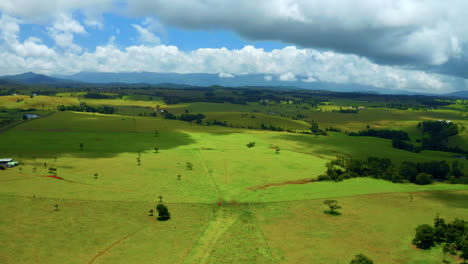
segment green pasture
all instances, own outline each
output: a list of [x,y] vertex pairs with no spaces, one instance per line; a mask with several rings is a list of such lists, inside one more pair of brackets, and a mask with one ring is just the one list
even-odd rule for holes
[[[111,115],[71,112],[58,112],[47,117],[29,121],[0,134],[0,158],[12,158],[21,162],[21,166],[0,171],[0,263],[301,263],[348,263],[355,254],[364,253],[378,263],[440,263],[442,258],[440,247],[425,251],[414,249],[410,243],[417,225],[431,222],[437,212],[448,221],[458,216],[468,220],[468,186],[437,183],[430,185],[398,184],[370,178],[359,178],[337,182],[306,182],[326,172],[326,163],[338,156],[362,159],[372,156],[391,158],[396,165],[403,161],[460,160],[468,170],[468,161],[454,158],[454,153],[430,151],[415,153],[392,148],[391,140],[369,137],[355,137],[333,132],[323,136],[200,125],[157,117]],[[331,126],[348,130],[362,130],[366,127],[404,129],[416,140],[418,131],[413,129],[419,121],[444,119],[467,124],[462,115],[454,111],[442,110],[428,112],[370,109],[354,114],[324,112],[320,113],[302,109],[323,128]],[[307,130],[307,122],[285,118],[280,115],[297,108],[293,105],[275,106],[286,111],[271,115],[240,109],[259,106],[245,106],[219,111],[232,105],[226,104],[189,104],[168,106],[171,112],[204,112],[207,121],[214,119],[244,126],[263,124]],[[126,111],[139,111],[158,102],[152,101],[92,99],[89,104],[117,105]],[[157,205],[160,195],[172,214],[172,219],[165,222],[157,221],[147,213]],[[322,200],[336,198],[343,207],[341,216],[335,217],[324,214]],[[465,144],[466,134],[464,130],[451,144]],[[57,168],[57,176],[64,180],[49,177],[48,167]],[[246,148],[248,142],[255,142],[255,148]],[[186,167],[187,162],[193,163],[193,170]]]

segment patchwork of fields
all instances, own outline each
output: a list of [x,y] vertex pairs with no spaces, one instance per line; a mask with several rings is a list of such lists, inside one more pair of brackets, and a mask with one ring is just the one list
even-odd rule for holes
[[[0,263],[347,263],[356,254],[363,253],[378,263],[441,263],[442,251],[439,246],[427,251],[416,250],[410,243],[417,225],[430,222],[437,213],[448,220],[468,217],[468,185],[436,183],[431,185],[399,184],[371,178],[359,178],[337,182],[309,182],[326,172],[326,164],[337,156],[347,156],[360,159],[370,156],[388,157],[398,164],[403,161],[457,160],[452,153],[432,151],[415,153],[392,148],[391,140],[367,137],[354,137],[334,132],[321,136],[204,125],[154,117],[98,114],[67,111],[24,123],[0,134],[0,156],[20,161],[21,166],[0,171]],[[398,127],[411,133],[416,124],[423,120],[448,119],[468,125],[463,113],[452,111],[405,111],[382,109],[369,109],[356,115],[327,112],[309,113],[308,119],[317,121],[321,127],[332,126],[353,131],[362,129],[369,125],[376,128]],[[190,112],[203,112],[207,119],[226,120],[235,125],[255,126],[264,123],[307,131],[308,122],[262,113],[250,113],[252,106],[240,106],[234,111],[221,111],[227,104],[196,104],[186,104]],[[158,204],[159,195],[172,213],[170,221],[158,221],[147,213]],[[339,217],[323,214],[323,199],[336,198],[343,208]],[[155,107],[159,101],[150,104],[129,100],[117,103],[122,106]],[[455,144],[466,145],[468,136],[464,130],[454,140]],[[75,104],[74,98],[63,97],[50,104]],[[57,168],[57,178],[48,177],[50,167]],[[175,105],[167,108],[182,112],[185,106]],[[255,142],[255,148],[246,147],[248,142]],[[468,161],[460,160],[468,171]],[[187,161],[193,165],[193,169],[187,169]],[[0,105],[19,104],[9,101]],[[34,105],[41,105],[38,97]]]

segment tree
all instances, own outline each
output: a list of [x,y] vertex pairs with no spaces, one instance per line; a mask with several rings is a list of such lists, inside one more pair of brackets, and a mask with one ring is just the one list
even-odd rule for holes
[[423,185],[432,184],[434,180],[433,176],[429,174],[425,173],[421,173],[417,174],[415,183],[419,185]]
[[338,201],[334,200],[327,200],[323,201],[323,203],[328,206],[330,210],[323,211],[325,212],[325,213],[333,215],[339,215],[342,214],[336,211],[337,210],[342,208],[342,207],[338,205]]
[[468,236],[465,236],[460,245],[461,252],[462,252],[460,256],[464,259],[464,263],[466,263],[466,261],[468,258]]
[[167,207],[163,204],[158,204],[156,208],[158,212],[159,217],[158,218],[159,221],[165,221],[169,219],[170,219],[170,214]]
[[154,147],[155,154],[156,153],[158,153],[159,149],[156,147]]
[[82,143],[80,143],[80,150],[83,150],[84,146],[84,144]]
[[426,224],[422,224],[424,225],[419,225],[416,229],[416,233],[415,237],[412,242],[413,244],[422,249],[428,249],[434,245],[434,231],[433,229],[430,225]]
[[446,256],[446,253],[450,252],[450,244],[446,243],[445,243],[442,249],[443,253],[443,262],[447,261],[445,260]]
[[249,149],[250,148],[255,147],[255,142],[251,142],[246,145]]
[[187,170],[192,170],[193,168],[193,164],[189,162],[187,162],[186,165]]
[[161,204],[163,196],[159,196],[157,197],[161,200],[159,201]]
[[275,153],[278,154],[280,153],[280,149],[277,145],[275,148]]
[[358,254],[351,260],[350,264],[373,264],[374,262],[368,258],[368,257],[362,254]]

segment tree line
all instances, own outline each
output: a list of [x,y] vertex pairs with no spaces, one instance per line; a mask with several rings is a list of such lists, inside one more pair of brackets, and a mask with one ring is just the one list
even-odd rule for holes
[[89,112],[107,114],[112,114],[115,112],[115,108],[110,106],[105,106],[93,107],[88,105],[84,103],[83,103],[79,106],[74,105],[70,106],[66,106],[62,105],[57,106],[57,110],[60,111],[72,111],[85,112]]
[[410,140],[410,139],[407,132],[399,130],[380,130],[370,129],[366,131],[352,132],[348,133],[349,136],[366,136],[382,138],[387,139],[393,139],[395,138],[401,140]]
[[468,184],[468,175],[463,174],[463,163],[458,161],[454,161],[450,164],[445,161],[415,162],[411,162],[405,161],[397,168],[390,159],[386,158],[373,157],[369,157],[365,160],[349,159],[343,157],[339,157],[331,162],[327,163],[327,170],[326,175],[319,176],[318,180],[322,181],[327,180],[340,181],[351,178],[362,177],[369,177],[391,181],[397,183],[409,182],[421,185],[431,184],[435,181],[447,182],[453,184]]
[[196,121],[197,124],[202,124],[202,119],[206,118],[204,117],[206,116],[200,113],[196,114],[184,113],[180,115],[176,115],[171,113],[167,111],[166,110],[163,114],[165,119],[179,120],[182,121],[191,122]]

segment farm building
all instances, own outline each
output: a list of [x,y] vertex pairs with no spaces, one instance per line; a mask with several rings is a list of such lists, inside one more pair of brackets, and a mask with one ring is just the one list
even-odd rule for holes
[[12,162],[12,159],[0,159],[0,165],[5,166],[6,166],[8,162]]

